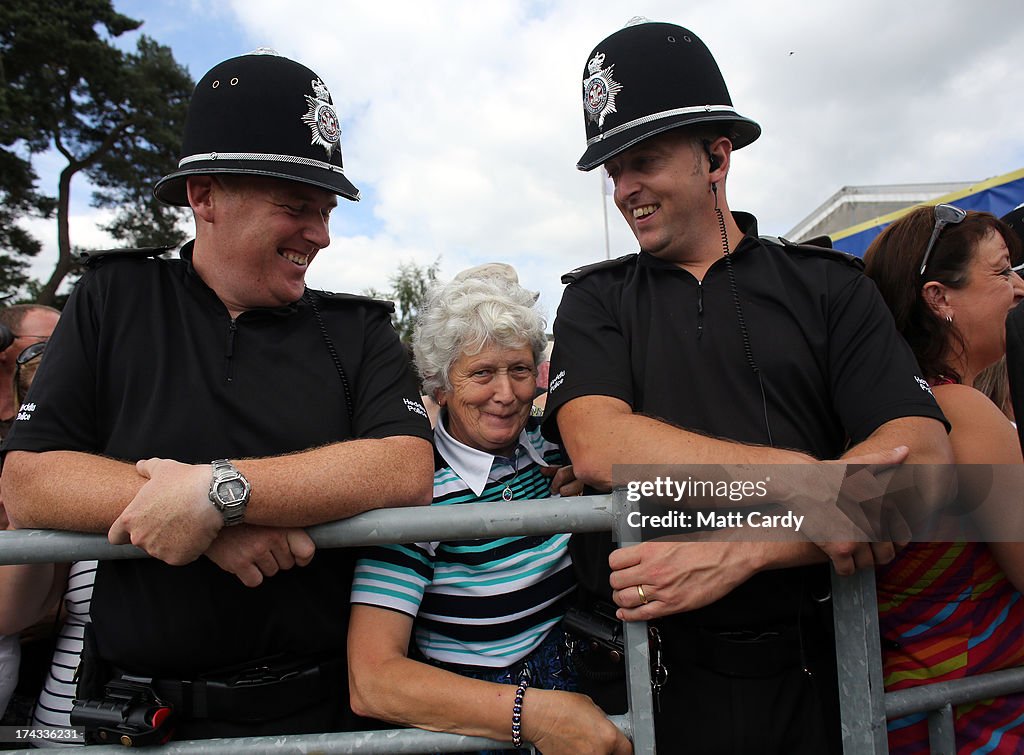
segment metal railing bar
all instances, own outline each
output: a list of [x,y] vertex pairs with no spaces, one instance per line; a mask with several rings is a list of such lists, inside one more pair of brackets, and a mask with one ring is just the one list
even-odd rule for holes
[[952,705],[947,704],[936,710],[930,711],[928,717],[929,745],[930,755],[956,755],[956,748]]
[[[655,753],[655,742],[651,680],[650,649],[648,638],[648,625],[646,621],[625,622],[623,639],[627,663],[626,686],[631,734],[626,733],[633,743],[635,753]],[[630,511],[639,510],[639,504],[628,501],[625,490],[619,489],[614,494],[616,505],[615,527],[613,533],[620,547],[639,543],[640,530],[627,526],[627,518]]]
[[887,693],[885,697],[885,710],[888,718],[897,718],[915,713],[938,709],[947,704],[956,705],[1010,694],[1024,691],[1024,667],[996,671],[945,682],[939,682]]
[[[524,501],[475,504],[471,506],[429,506],[374,510],[343,520],[311,527],[307,530],[318,547],[344,547],[391,543],[435,541],[483,537],[536,535],[570,532],[611,531],[614,520],[612,495],[597,495],[580,497],[543,499],[543,517],[538,517],[538,501]],[[105,536],[49,530],[22,530],[18,531],[0,531],[0,564],[61,562],[90,559],[110,560],[148,557],[146,553],[133,545],[110,545]]]
[[[173,741],[159,747],[143,749],[165,755],[224,755],[229,752],[264,753],[382,753],[391,754],[445,752],[472,752],[484,749],[512,749],[509,742],[408,728],[369,731],[202,740]],[[124,755],[126,748],[120,745],[89,746],[85,751],[89,755]],[[609,720],[625,733],[628,731],[628,716],[609,716]],[[12,755],[25,755],[38,754],[38,749],[11,751]]]
[[833,608],[841,715],[841,728],[844,753],[860,755],[887,755],[888,747],[881,662],[881,652],[874,575],[871,569],[862,569],[849,577],[832,574]]
[[[543,499],[543,511],[538,510],[538,501],[500,502],[470,506],[431,506],[373,510],[351,518],[307,528],[318,548],[491,537],[539,535],[567,532],[596,532],[612,530],[615,522],[613,495],[599,495],[558,499]],[[172,742],[160,747],[161,753],[223,753],[229,751],[316,753],[396,753],[471,752],[483,749],[511,749],[507,742],[409,728],[354,732],[201,740]],[[0,564],[43,563],[90,559],[108,560],[149,557],[143,550],[131,545],[111,545],[103,535],[47,530],[0,531]],[[628,715],[608,717],[627,737],[633,737],[633,722]],[[649,665],[641,666],[648,690],[648,709],[642,719],[651,730],[647,737],[653,742],[653,720],[649,705]],[[124,746],[90,746],[89,753],[124,753]]]

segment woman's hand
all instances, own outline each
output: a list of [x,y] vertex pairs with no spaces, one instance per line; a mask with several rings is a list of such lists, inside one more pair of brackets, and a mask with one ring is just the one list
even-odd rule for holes
[[583,495],[584,482],[576,478],[571,464],[559,467],[555,466],[541,467],[542,474],[553,479],[550,488],[551,494],[565,497]]
[[523,738],[533,744],[546,755],[578,755],[582,754],[615,755],[631,755],[633,751],[631,743],[587,695],[569,692],[528,688],[524,697],[522,714]]

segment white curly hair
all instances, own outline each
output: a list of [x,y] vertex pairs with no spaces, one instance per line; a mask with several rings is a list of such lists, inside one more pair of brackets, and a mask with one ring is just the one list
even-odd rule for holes
[[433,397],[439,389],[445,391],[452,390],[449,374],[452,365],[463,354],[476,354],[489,345],[512,349],[528,347],[532,350],[535,366],[539,365],[547,345],[545,317],[535,308],[538,294],[521,287],[514,268],[504,263],[489,263],[460,272],[450,283],[435,286],[419,315],[413,338],[414,361],[422,381],[423,391]]

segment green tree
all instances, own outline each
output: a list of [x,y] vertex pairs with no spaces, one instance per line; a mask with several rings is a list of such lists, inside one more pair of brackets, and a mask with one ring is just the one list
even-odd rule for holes
[[[117,240],[134,245],[180,242],[185,236],[179,225],[182,211],[159,204],[151,195],[151,187],[161,175],[173,169],[193,81],[168,48],[142,35],[134,52],[123,52],[110,41],[141,26],[141,22],[116,12],[109,0],[21,0],[0,4],[0,169],[0,200],[5,210],[0,216],[0,288],[8,292],[24,285],[24,256],[38,252],[38,242],[12,223],[20,215],[57,216],[58,258],[52,275],[38,290],[38,301],[54,303],[60,283],[75,269],[68,220],[72,177],[83,172],[94,186],[93,206],[116,209],[115,219],[106,228]],[[32,157],[53,150],[67,161],[59,176],[56,198],[35,191],[36,176]],[[11,261],[12,275],[5,279],[5,259]],[[18,256],[22,256],[21,279],[17,278]]]
[[440,267],[440,257],[427,267],[421,267],[414,262],[401,262],[397,273],[388,280],[393,289],[387,293],[372,289],[365,291],[366,296],[393,301],[397,310],[392,316],[393,323],[403,343],[410,346],[418,314],[426,302],[429,291],[436,282]]
[[[34,184],[37,176],[29,164],[18,156],[0,148],[0,297],[10,297],[31,284],[27,272],[29,258],[36,256],[41,249],[41,244],[15,222],[21,217],[51,217],[56,202],[35,192]],[[0,107],[3,98],[0,93]]]

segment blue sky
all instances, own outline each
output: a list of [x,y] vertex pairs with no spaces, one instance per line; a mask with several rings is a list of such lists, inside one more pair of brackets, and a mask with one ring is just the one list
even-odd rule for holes
[[[560,273],[606,256],[600,172],[579,173],[574,166],[584,147],[579,78],[590,49],[634,15],[679,23],[696,32],[716,56],[738,110],[762,124],[762,138],[734,155],[727,187],[731,208],[755,212],[761,233],[784,234],[842,186],[980,180],[1024,167],[1024,116],[1019,96],[1019,63],[1024,37],[1017,0],[988,0],[969,7],[953,0],[822,0],[818,2],[726,0],[695,5],[669,0],[554,0],[543,2],[443,0],[378,2],[290,0],[113,0],[117,10],[144,21],[143,32],[170,47],[196,80],[218,61],[267,45],[312,67],[329,86],[341,117],[346,171],[365,196],[360,204],[346,203],[332,217],[332,245],[318,256],[309,273],[310,284],[338,291],[388,288],[388,278],[403,260],[427,265],[439,257],[445,279],[467,266],[500,259],[516,266],[525,285],[541,291],[541,304],[552,318],[561,292]],[[74,186],[73,244],[104,245],[81,178]],[[635,243],[613,205],[608,207],[611,255],[635,251]],[[40,171],[48,191],[60,164],[51,159]],[[39,259],[37,276],[53,266],[49,248]],[[53,232],[32,223],[40,237]]]
[[[200,3],[187,0],[114,0],[114,6],[120,13],[145,22],[138,30],[117,39],[116,43],[125,49],[134,49],[139,36],[145,34],[170,47],[178,61],[188,69],[193,79],[198,81],[206,71],[226,58],[245,53],[268,43],[249,34],[229,5],[218,3]],[[359,203],[345,204],[345,224],[348,232],[371,234],[376,222],[373,217],[374,197],[374,186],[364,184],[359,186],[363,200]],[[76,198],[85,205],[89,204],[86,191]],[[383,288],[387,279],[382,279],[378,288]]]

